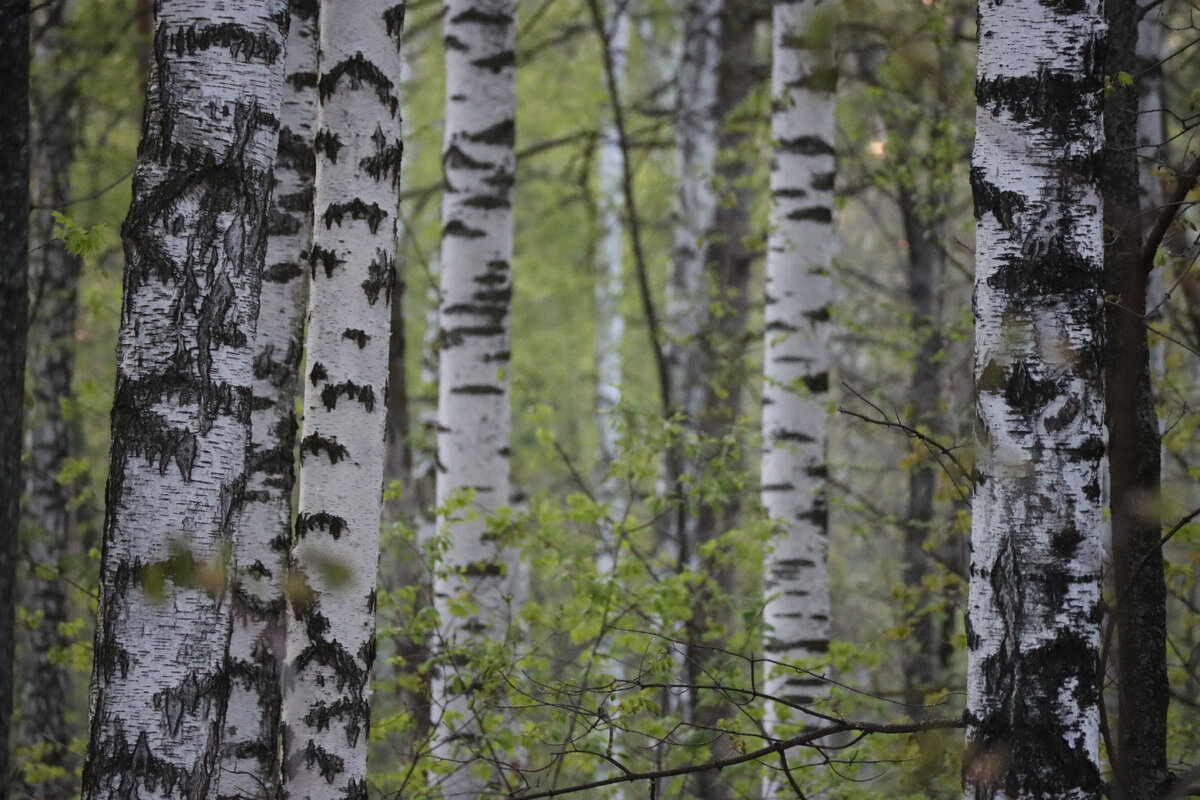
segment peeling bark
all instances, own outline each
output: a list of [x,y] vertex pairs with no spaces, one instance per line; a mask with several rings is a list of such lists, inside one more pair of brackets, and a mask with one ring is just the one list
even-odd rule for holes
[[30,275],[35,302],[30,327],[30,382],[34,401],[29,420],[29,462],[27,515],[35,530],[27,551],[34,567],[22,589],[26,610],[39,620],[28,632],[29,673],[23,694],[19,746],[38,748],[41,764],[63,770],[62,776],[25,788],[45,800],[64,800],[78,793],[65,715],[70,683],[68,666],[51,660],[51,653],[70,644],[59,628],[67,619],[66,586],[59,576],[38,574],[37,566],[56,571],[76,526],[69,488],[58,481],[67,461],[79,448],[72,421],[65,416],[64,407],[71,401],[80,258],[68,252],[64,243],[52,240],[54,224],[51,211],[64,209],[70,201],[71,171],[75,155],[77,83],[71,75],[61,77],[54,67],[69,53],[71,43],[65,33],[69,4],[61,3],[45,8],[37,22],[38,37],[34,45],[35,58],[44,63],[46,79],[31,89],[34,111],[33,174],[35,209],[32,221],[34,246]]
[[29,112],[30,10],[29,0],[1,0],[0,5],[0,93],[0,108],[6,109],[0,127],[0,153],[4,154],[0,171],[0,800],[8,798],[9,746],[13,697],[14,592],[21,485],[21,460],[28,302],[27,278],[29,225]]
[[230,695],[222,747],[221,798],[278,797],[282,780],[280,745],[281,705],[281,669],[285,640],[285,580],[291,541],[291,502],[295,476],[293,457],[296,437],[295,400],[303,342],[303,318],[308,272],[303,263],[311,244],[317,81],[317,0],[292,0],[286,47],[283,98],[259,313],[254,346],[250,449],[246,490],[238,521],[234,557],[237,570],[232,596],[232,627],[228,656]]
[[204,797],[217,790],[221,730],[230,688],[223,662],[229,634],[227,576],[235,522],[244,495],[252,390],[252,343],[255,332],[268,203],[278,132],[286,7],[280,0],[249,0],[226,12],[194,0],[160,0],[156,7],[154,49],[131,207],[123,231],[126,255],[98,621],[93,670],[91,736],[82,784],[85,799]]
[[984,0],[980,7],[976,145],[971,175],[978,231],[975,293],[977,426],[976,475],[967,628],[968,666],[964,787],[967,799],[1045,798],[1098,799],[1102,792],[1098,763],[1101,471],[1106,444],[1101,374],[1103,354],[1103,244],[1100,193],[1103,22],[1098,0],[1073,5],[1025,0]]
[[319,95],[312,255],[323,254],[322,270],[313,260],[306,345],[307,365],[298,506],[288,594],[289,608],[283,710],[285,797],[365,800],[371,666],[375,656],[375,607],[381,513],[389,338],[401,154],[399,105],[400,43],[405,5],[391,0],[321,4]]
[[[445,27],[447,81],[443,154],[444,175],[437,459],[438,528],[451,537],[442,572],[433,587],[445,645],[434,687],[435,702],[443,704],[445,713],[460,715],[452,724],[443,717],[435,736],[435,754],[470,761],[481,732],[475,695],[478,677],[461,671],[461,650],[481,641],[504,639],[510,623],[509,605],[514,589],[515,555],[486,531],[486,517],[508,503],[510,446],[509,362],[515,121],[515,0],[449,0],[446,4]],[[502,787],[466,766],[450,776],[442,786],[445,796],[473,796]],[[448,500],[473,492],[473,501],[450,520],[441,514]],[[463,615],[454,614],[450,607],[465,600],[474,609]]]
[[[774,2],[772,90],[772,224],[768,242],[764,358],[762,498],[766,512],[779,525],[779,536],[765,558],[765,657],[780,663],[810,663],[827,653],[830,633],[830,595],[827,559],[828,529],[826,448],[828,431],[830,309],[834,295],[830,273],[834,251],[833,196],[835,169],[833,92],[836,79],[829,42],[808,35],[823,10],[817,2]],[[791,703],[809,704],[826,695],[827,687],[812,674],[774,666],[768,670],[766,693]],[[769,703],[765,722],[769,733],[779,727],[779,709]]]

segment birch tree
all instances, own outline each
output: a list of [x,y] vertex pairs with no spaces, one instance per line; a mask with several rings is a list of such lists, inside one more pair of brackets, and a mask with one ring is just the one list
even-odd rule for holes
[[32,179],[34,202],[31,235],[36,243],[30,265],[30,281],[37,301],[30,318],[29,381],[34,402],[28,422],[29,458],[26,513],[35,530],[28,542],[28,557],[33,566],[21,590],[26,612],[33,621],[26,639],[30,664],[21,702],[19,745],[37,753],[42,765],[58,773],[26,788],[46,800],[66,799],[77,792],[68,744],[71,739],[66,718],[70,681],[69,666],[51,655],[68,644],[59,627],[67,621],[66,585],[57,571],[75,527],[69,488],[59,480],[69,458],[78,452],[73,422],[65,413],[73,396],[71,385],[74,371],[76,310],[81,259],[67,250],[65,243],[53,240],[54,211],[65,209],[70,200],[71,170],[74,163],[78,88],[76,76],[55,69],[73,45],[67,31],[69,4],[61,3],[45,8],[39,16],[33,57],[42,65],[43,80],[31,87],[33,115]]
[[252,357],[269,194],[276,151],[283,64],[284,4],[275,0],[250,0],[234,8],[190,0],[162,0],[156,6],[154,52],[130,210],[123,231],[126,256],[98,622],[94,659],[91,735],[83,778],[83,797],[200,798],[216,791],[219,743],[229,690],[223,659],[229,633],[227,574],[234,524],[243,498],[252,390]]
[[[772,122],[773,157],[770,184],[773,204],[767,256],[763,417],[762,498],[765,510],[779,526],[779,536],[765,558],[765,656],[776,663],[808,663],[826,653],[830,634],[830,603],[827,558],[828,522],[826,474],[827,418],[830,361],[829,334],[833,289],[830,274],[834,243],[832,206],[835,171],[834,130],[834,70],[827,39],[814,33],[823,10],[818,3],[775,0],[773,13]],[[811,673],[773,665],[768,671],[767,694],[793,704],[808,704],[826,694],[825,686]],[[768,704],[767,731],[776,731],[782,718],[777,704]]]
[[964,785],[966,798],[1100,798],[1102,789],[1098,765],[1101,473],[1105,442],[1102,379],[1103,249],[1100,179],[1103,20],[1098,2],[1054,7],[1030,0],[986,0],[980,5],[976,142],[971,175],[977,224],[975,387],[977,397],[976,472],[967,628],[968,664]]
[[271,200],[259,316],[254,344],[250,450],[245,501],[240,512],[234,555],[238,571],[232,597],[233,622],[229,646],[230,698],[222,747],[221,795],[231,797],[277,797],[281,781],[279,742],[281,705],[280,664],[284,656],[285,618],[284,586],[291,541],[291,501],[295,478],[293,460],[297,424],[294,407],[303,341],[304,304],[307,292],[307,257],[311,241],[314,144],[317,97],[317,0],[292,0],[289,5],[290,23],[286,43],[285,74],[274,188]]
[[[705,399],[704,363],[701,338],[708,320],[709,285],[705,271],[706,246],[718,204],[712,178],[716,162],[718,121],[717,90],[723,0],[686,0],[683,10],[683,46],[678,69],[675,118],[676,183],[672,218],[672,243],[666,295],[666,356],[669,375],[669,408],[685,417],[685,430],[693,433]],[[663,546],[672,550],[682,566],[690,561],[695,525],[694,515],[689,513],[685,477],[696,470],[696,465],[687,461],[681,442],[667,454],[666,475],[669,491],[681,505],[670,522]]]
[[21,477],[22,428],[24,409],[25,353],[28,300],[27,292],[29,192],[29,113],[30,5],[28,0],[1,0],[0,11],[0,105],[5,111],[0,127],[0,153],[5,154],[0,171],[0,800],[7,800],[9,767],[9,734],[13,704],[14,588],[15,584]]
[[402,149],[399,111],[400,45],[405,5],[388,0],[350,4],[321,4],[313,242],[309,252],[312,280],[305,348],[307,358],[298,506],[292,560],[283,716],[286,796],[300,798],[365,798],[370,676],[375,648],[375,605],[381,514],[391,294],[393,288],[396,220]]
[[[434,697],[445,706],[436,737],[437,755],[468,760],[482,731],[479,718],[488,711],[484,699],[475,697],[479,676],[471,674],[463,650],[486,640],[504,640],[508,628],[514,558],[487,526],[486,517],[508,503],[510,446],[509,391],[511,268],[513,241],[512,193],[515,165],[515,0],[447,0],[445,13],[446,87],[443,169],[439,393],[437,433],[438,472],[436,483],[439,531],[450,537],[442,570],[435,582],[435,600],[444,640],[440,674],[435,680]],[[446,797],[475,797],[487,788],[487,781],[461,768],[442,785]],[[448,513],[449,503],[466,505]]]

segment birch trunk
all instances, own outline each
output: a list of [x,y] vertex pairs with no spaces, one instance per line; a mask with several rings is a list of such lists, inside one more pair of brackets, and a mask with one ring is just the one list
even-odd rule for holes
[[[614,417],[621,402],[621,365],[620,348],[626,324],[619,308],[623,290],[624,232],[621,214],[623,191],[624,155],[615,124],[608,124],[601,133],[598,158],[598,199],[600,207],[600,270],[596,285],[596,330],[595,355],[597,368],[596,407],[600,438],[599,459],[602,469],[616,457],[618,432]],[[606,22],[613,73],[622,97],[625,83],[629,42],[628,0],[610,0]]]
[[63,412],[72,397],[78,281],[82,262],[53,237],[53,211],[65,209],[70,200],[72,167],[75,153],[77,84],[72,76],[61,77],[56,68],[70,52],[71,43],[65,30],[68,16],[67,2],[47,7],[38,19],[34,56],[42,64],[45,78],[31,89],[34,112],[33,171],[35,209],[32,221],[34,246],[29,278],[37,301],[32,314],[30,344],[30,383],[34,401],[29,420],[29,462],[27,515],[35,530],[27,547],[32,569],[22,591],[26,609],[37,621],[27,637],[29,671],[23,694],[19,746],[32,748],[41,764],[61,771],[61,775],[25,788],[44,800],[64,800],[78,793],[69,746],[71,735],[65,717],[70,681],[68,667],[50,656],[70,643],[59,631],[67,619],[66,585],[57,572],[75,527],[69,488],[58,480],[68,460],[78,449],[72,421]]
[[[830,274],[834,243],[832,208],[835,171],[833,91],[836,79],[829,42],[810,35],[819,14],[826,12],[818,3],[775,0],[773,21],[772,116],[773,161],[770,181],[773,203],[767,258],[763,415],[762,500],[766,511],[779,527],[779,536],[765,558],[765,657],[776,663],[769,668],[765,691],[785,704],[808,705],[827,694],[827,687],[811,673],[778,666],[798,662],[810,665],[827,652],[830,633],[830,596],[827,560],[828,522],[826,475],[827,408],[831,362],[828,343],[833,289]],[[774,735],[784,717],[779,703],[767,704],[766,729]]]
[[[618,455],[619,428],[617,421],[621,399],[622,367],[620,350],[625,330],[625,320],[620,308],[623,290],[624,252],[624,230],[621,213],[623,201],[624,154],[616,124],[610,122],[601,133],[598,158],[598,199],[600,207],[600,268],[595,287],[596,307],[595,357],[596,363],[596,411],[599,439],[598,466],[603,475]],[[629,40],[629,0],[609,0],[606,23],[612,70],[620,96],[624,96]],[[615,568],[617,546],[614,522],[604,521],[597,566],[600,575],[610,575]],[[609,503],[609,520],[619,521],[625,516],[619,483],[605,476],[602,485],[603,499]]]
[[155,45],[131,208],[124,227],[126,263],[113,416],[113,434],[93,683],[91,735],[82,785],[87,800],[114,797],[167,798],[208,796],[217,790],[220,740],[229,688],[224,661],[229,632],[227,573],[234,526],[244,493],[252,390],[252,355],[283,72],[284,3],[273,0],[246,2],[223,11],[206,2],[163,0],[157,4]]
[[304,265],[311,243],[315,129],[317,96],[317,0],[292,0],[284,70],[285,76],[274,187],[270,205],[266,257],[254,351],[250,450],[245,501],[240,512],[234,555],[238,576],[231,595],[233,620],[228,658],[231,687],[222,752],[221,796],[230,798],[277,797],[281,783],[280,746],[281,702],[280,667],[284,654],[285,622],[284,585],[291,539],[291,501],[295,476],[293,458],[296,434],[295,401],[303,341],[304,304],[307,292],[307,272]]
[[290,583],[283,717],[286,797],[298,798],[366,798],[366,758],[369,727],[370,669],[374,658],[376,578],[379,556],[390,321],[401,154],[399,103],[400,43],[405,5],[388,0],[350,4],[321,3],[313,243],[309,254],[312,278],[305,346],[307,358],[298,506]]
[[1169,695],[1166,658],[1166,588],[1159,540],[1161,535],[1161,442],[1151,383],[1151,355],[1143,312],[1147,307],[1149,277],[1142,262],[1144,219],[1141,212],[1137,151],[1139,106],[1137,76],[1133,86],[1121,86],[1117,73],[1139,74],[1136,50],[1138,4],[1136,0],[1106,0],[1105,14],[1109,30],[1105,66],[1111,87],[1106,96],[1105,123],[1106,144],[1103,177],[1106,295],[1117,299],[1107,304],[1107,348],[1104,381],[1109,439],[1108,458],[1111,515],[1118,710],[1115,741],[1113,795],[1116,800],[1155,800],[1168,785],[1166,742]]
[[[696,424],[704,404],[706,385],[701,337],[708,322],[709,285],[705,271],[706,248],[718,204],[713,182],[716,161],[718,118],[717,97],[723,0],[684,0],[683,48],[678,68],[675,119],[676,185],[673,213],[673,233],[666,299],[666,356],[670,380],[670,408],[683,415],[685,434],[695,435]],[[694,556],[695,517],[689,508],[687,484],[698,465],[685,457],[682,441],[667,454],[666,474],[667,490],[680,503],[661,544],[664,550],[677,556],[682,569]]]
[[971,174],[978,230],[975,292],[977,428],[976,473],[967,628],[968,662],[964,790],[970,800],[1056,797],[1073,800],[1100,798],[1102,789],[1098,765],[1101,479],[1105,442],[1102,384],[1104,284],[1100,177],[1103,22],[1098,1],[1055,7],[1032,0],[985,0],[980,6],[976,144]]
[[[514,86],[515,0],[447,0],[446,5],[446,86],[440,340],[437,499],[440,531],[451,537],[443,568],[435,581],[435,602],[441,622],[445,650],[434,688],[435,701],[445,706],[435,738],[436,755],[469,761],[481,735],[480,717],[489,711],[486,698],[475,696],[479,678],[461,667],[470,663],[464,652],[486,641],[503,640],[508,631],[514,558],[486,529],[486,517],[508,503],[510,427],[509,391],[511,268],[513,242],[512,189],[514,175],[515,101]],[[476,797],[491,785],[468,766],[452,774],[443,786],[445,797]],[[447,517],[446,502],[470,496],[467,507]]]
[[0,0],[0,93],[0,108],[6,109],[0,127],[0,153],[5,154],[0,167],[0,800],[8,800],[9,744],[13,699],[14,588],[15,584],[21,478],[22,427],[24,410],[25,350],[28,306],[27,265],[29,202],[29,112],[30,8],[29,0]]

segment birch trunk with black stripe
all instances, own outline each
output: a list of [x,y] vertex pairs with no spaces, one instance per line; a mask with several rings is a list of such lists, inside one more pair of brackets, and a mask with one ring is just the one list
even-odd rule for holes
[[286,5],[278,0],[256,0],[223,10],[210,2],[163,0],[156,5],[154,54],[130,211],[123,230],[126,256],[98,624],[95,649],[91,735],[83,781],[83,797],[189,798],[210,796],[217,790],[220,740],[230,686],[224,663],[229,633],[228,569],[234,529],[244,493],[252,391],[252,358],[270,189],[278,135]]
[[[441,673],[435,680],[434,699],[445,706],[436,736],[435,754],[468,761],[481,733],[479,717],[491,711],[486,698],[476,696],[479,678],[468,671],[464,651],[487,640],[504,640],[509,625],[514,555],[486,532],[486,517],[508,503],[510,428],[509,390],[511,271],[513,240],[512,189],[514,176],[515,102],[514,86],[515,0],[447,0],[445,17],[446,85],[440,342],[437,495],[440,531],[451,537],[443,568],[435,583],[435,601],[442,627]],[[443,787],[445,797],[476,797],[493,783],[473,773],[468,765],[449,777]],[[450,519],[443,514],[447,501],[470,493],[474,499]]]
[[29,459],[27,515],[35,530],[27,547],[32,568],[22,591],[26,610],[36,621],[27,633],[28,678],[23,691],[18,746],[32,749],[41,765],[61,771],[61,775],[25,787],[29,795],[51,800],[64,800],[79,793],[69,747],[71,732],[65,717],[70,681],[68,666],[51,655],[70,644],[59,628],[67,619],[66,585],[57,570],[76,526],[69,488],[58,480],[71,457],[79,453],[74,423],[64,413],[72,397],[78,286],[81,260],[53,237],[52,211],[65,209],[70,201],[71,171],[74,162],[78,86],[73,75],[54,69],[71,50],[67,29],[71,4],[61,3],[44,8],[37,18],[34,57],[41,65],[41,79],[31,87],[33,118],[32,180],[35,210],[31,221],[33,242],[30,278],[35,303],[31,315],[29,382],[34,402],[28,419]]
[[5,110],[0,122],[0,153],[5,154],[0,165],[0,340],[5,344],[0,347],[0,800],[7,800],[10,770],[9,747],[14,688],[13,671],[14,613],[18,532],[22,483],[21,464],[28,301],[27,279],[29,227],[29,117],[30,5],[28,0],[0,0],[0,108]]
[[[706,387],[702,337],[708,321],[709,284],[705,269],[705,254],[718,202],[713,183],[716,160],[718,123],[717,94],[723,0],[686,0],[683,10],[683,48],[678,68],[675,116],[676,183],[674,200],[672,244],[666,292],[665,324],[667,336],[665,347],[668,367],[671,411],[683,415],[685,436],[695,437],[697,421],[703,407]],[[667,521],[659,546],[682,567],[694,565],[695,515],[689,507],[687,484],[699,465],[685,456],[683,441],[678,443],[666,454],[666,490],[680,505]]]
[[310,250],[311,284],[305,347],[307,357],[297,519],[292,553],[283,714],[285,796],[296,798],[365,798],[371,664],[374,660],[376,582],[379,554],[390,319],[401,155],[399,101],[400,43],[405,5],[388,0],[349,4],[321,2],[313,242]]
[[1105,441],[1102,377],[1104,304],[1102,212],[1100,193],[1103,18],[1098,0],[1068,6],[1042,0],[985,0],[980,4],[976,140],[971,175],[978,232],[975,295],[976,474],[967,627],[968,662],[964,788],[968,800],[1056,797],[1077,800],[1100,798],[1103,790],[1098,766],[1101,480]]
[[285,76],[273,194],[271,200],[259,316],[255,338],[249,464],[245,501],[240,512],[234,558],[237,570],[232,599],[233,622],[229,647],[230,700],[222,749],[221,796],[230,798],[277,797],[282,778],[280,766],[281,663],[284,655],[285,621],[284,586],[291,539],[291,501],[295,475],[293,456],[296,435],[295,400],[303,342],[304,307],[307,291],[307,256],[311,241],[317,85],[317,0],[292,0],[286,48]]
[[[775,662],[808,664],[826,654],[830,633],[830,594],[828,570],[827,448],[830,356],[829,341],[833,288],[830,273],[834,244],[832,217],[835,170],[833,93],[836,77],[829,43],[810,35],[816,15],[826,12],[819,2],[776,0],[774,7],[772,86],[772,225],[768,239],[764,361],[762,498],[765,509],[779,527],[779,535],[765,557],[765,656]],[[827,694],[827,687],[812,674],[772,664],[768,670],[766,692],[786,704],[807,705]],[[781,703],[767,704],[767,731],[776,731],[781,721]]]

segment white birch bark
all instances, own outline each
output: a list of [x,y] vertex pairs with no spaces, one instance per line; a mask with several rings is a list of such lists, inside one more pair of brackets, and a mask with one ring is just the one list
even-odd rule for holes
[[223,662],[229,633],[227,573],[233,528],[244,490],[252,376],[252,358],[271,176],[276,154],[283,65],[285,4],[276,0],[250,0],[236,5],[190,0],[161,0],[156,6],[154,54],[131,207],[124,229],[126,264],[113,417],[113,435],[92,695],[91,739],[83,782],[84,798],[202,798],[216,792],[220,736],[229,690]]
[[[446,0],[446,85],[440,338],[437,501],[439,530],[451,538],[444,563],[435,581],[435,601],[442,627],[441,673],[435,678],[434,698],[445,707],[436,735],[435,753],[448,758],[469,760],[480,733],[478,716],[489,711],[484,699],[475,697],[476,676],[466,673],[463,650],[483,641],[503,639],[508,628],[514,555],[486,533],[486,517],[508,502],[510,428],[509,387],[511,271],[513,240],[512,203],[515,125],[514,63],[515,0]],[[450,775],[443,787],[445,797],[475,797],[487,789],[489,782],[466,767]],[[474,497],[467,507],[445,516],[446,502],[468,494]]]
[[[690,421],[698,419],[705,397],[704,365],[700,339],[708,320],[709,288],[704,268],[706,248],[718,202],[713,184],[717,145],[718,111],[716,107],[722,0],[686,0],[684,12],[683,47],[678,69],[675,121],[676,183],[673,212],[673,230],[665,309],[666,345],[672,407]],[[679,480],[693,465],[686,464],[678,453],[668,468],[668,491],[687,494]],[[670,535],[678,549],[687,547],[685,530],[673,530]],[[687,527],[689,514],[681,514],[682,527]]]
[[[601,133],[598,157],[598,199],[600,207],[600,267],[596,283],[596,332],[595,336],[596,382],[596,407],[599,442],[598,462],[601,470],[605,471],[617,456],[619,432],[616,416],[621,402],[622,367],[620,350],[625,330],[625,320],[619,308],[623,292],[624,248],[624,227],[622,223],[624,155],[615,123],[609,123]],[[619,94],[623,97],[629,40],[628,0],[610,0],[606,22],[612,70]],[[614,568],[615,548],[613,525],[602,523],[607,527],[596,567],[601,575],[610,574]],[[619,520],[624,516],[618,485],[606,478],[602,485],[603,496],[610,506],[610,519]]]
[[1102,790],[1098,765],[1098,682],[1101,470],[1105,444],[1101,379],[1103,304],[1102,208],[1099,193],[1102,76],[1098,64],[1103,29],[1100,3],[1092,1],[1068,7],[1027,0],[986,0],[980,5],[977,131],[972,176],[978,232],[975,293],[977,426],[976,473],[968,612],[967,748],[964,758],[964,788],[967,799],[1100,798]]
[[[826,452],[830,358],[829,335],[833,288],[830,273],[835,241],[832,217],[835,164],[834,137],[834,73],[830,42],[806,37],[821,9],[821,2],[776,0],[773,10],[772,119],[773,156],[770,182],[773,204],[767,258],[763,416],[762,501],[767,512],[779,527],[779,536],[765,558],[765,657],[777,662],[810,664],[827,651],[830,632],[830,593],[827,560]],[[768,670],[766,693],[790,704],[807,705],[827,694],[827,688],[811,673],[771,666]],[[778,727],[781,708],[769,702],[765,722],[770,733]]]
[[234,586],[228,664],[231,685],[222,751],[221,796],[230,798],[277,797],[282,779],[280,760],[281,663],[284,655],[285,619],[284,586],[291,540],[291,500],[295,477],[293,459],[296,431],[294,403],[303,344],[304,306],[307,294],[307,255],[311,243],[315,129],[317,98],[317,0],[291,0],[285,63],[285,82],[258,323],[254,346],[250,454],[245,499],[238,521],[234,557],[238,576]]
[[283,708],[285,796],[292,798],[365,798],[370,679],[375,647],[375,605],[381,516],[386,388],[400,165],[399,46],[405,5],[391,0],[321,4],[313,243],[309,253],[311,268],[299,496],[288,593],[289,606]]

